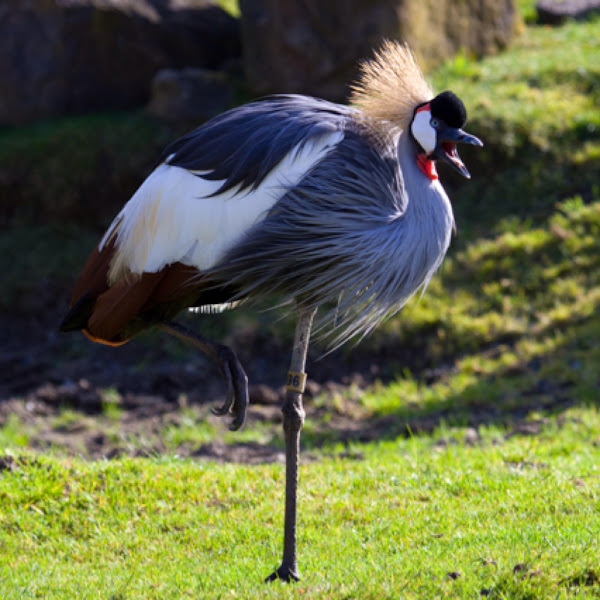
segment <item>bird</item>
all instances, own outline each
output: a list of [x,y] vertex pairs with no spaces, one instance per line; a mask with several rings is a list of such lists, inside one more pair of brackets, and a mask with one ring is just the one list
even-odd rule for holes
[[231,417],[230,429],[241,428],[248,406],[248,378],[234,351],[186,328],[173,320],[184,309],[211,311],[233,308],[241,303],[267,299],[289,307],[297,317],[285,398],[282,406],[286,451],[286,485],[282,563],[266,580],[296,581],[300,578],[297,556],[297,505],[299,442],[305,415],[302,400],[306,379],[306,357],[311,334],[328,336],[331,349],[368,334],[385,319],[398,312],[416,292],[424,290],[448,251],[454,226],[453,208],[437,174],[436,162],[445,163],[467,179],[471,176],[456,150],[459,143],[482,146],[480,139],[464,131],[467,115],[463,101],[449,89],[435,96],[407,43],[385,40],[369,59],[363,61],[346,105],[295,93],[267,96],[221,113],[168,146],[161,155],[155,168],[121,209],[91,253],[75,283],[67,313],[60,326],[60,331],[81,331],[95,342],[119,346],[147,328],[156,327],[192,344],[215,361],[223,375],[227,398],[213,413]]

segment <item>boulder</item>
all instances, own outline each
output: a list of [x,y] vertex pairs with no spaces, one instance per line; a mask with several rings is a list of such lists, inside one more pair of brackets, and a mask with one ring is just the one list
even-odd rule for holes
[[478,56],[494,52],[509,44],[517,28],[518,14],[513,0],[327,0],[240,0],[244,70],[249,87],[257,95],[278,92],[300,92],[340,101],[347,96],[348,84],[355,78],[359,60],[369,56],[384,38],[407,40],[424,67],[428,68],[445,60],[461,49]]
[[17,124],[60,114],[135,107],[147,103],[152,79],[159,69],[189,66],[217,68],[240,53],[239,25],[237,20],[210,2],[199,0],[3,0],[0,4],[0,125]]
[[183,69],[164,69],[158,72],[153,80],[150,103],[147,108],[149,113],[161,119],[178,125],[187,123],[191,127],[203,122],[233,106],[235,89],[231,78],[227,72],[221,71],[214,71],[198,68],[185,68]]
[[569,19],[584,19],[596,12],[600,12],[600,0],[539,0],[536,4],[536,8],[538,15],[538,21],[543,24],[557,25],[561,25]]

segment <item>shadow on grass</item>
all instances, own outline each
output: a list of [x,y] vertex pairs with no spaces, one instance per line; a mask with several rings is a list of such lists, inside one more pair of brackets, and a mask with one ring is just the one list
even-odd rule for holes
[[[510,346],[505,345],[490,348],[488,358],[500,357],[504,352],[513,353],[514,359],[495,368],[482,368],[482,373],[472,373],[468,385],[454,385],[453,381],[461,377],[457,368],[440,373],[438,379],[428,382],[401,378],[387,390],[381,385],[380,392],[389,395],[393,389],[398,393],[396,408],[388,408],[363,419],[350,419],[342,416],[329,418],[326,423],[316,423],[303,438],[303,445],[309,449],[336,442],[369,442],[430,433],[441,427],[468,427],[476,430],[481,426],[496,426],[511,432],[535,435],[550,417],[558,417],[568,409],[577,406],[600,406],[600,373],[596,367],[600,362],[600,356],[594,345],[600,332],[600,319],[596,316],[560,324],[562,330],[554,332],[552,327],[538,330],[535,337],[540,340],[559,332],[562,341],[546,351],[537,351],[529,354],[517,348],[520,341],[535,341],[525,336]],[[406,402],[401,396],[403,385],[407,383],[412,398],[415,385],[423,392],[428,385],[436,388],[431,400]],[[597,304],[594,312],[599,313]]]

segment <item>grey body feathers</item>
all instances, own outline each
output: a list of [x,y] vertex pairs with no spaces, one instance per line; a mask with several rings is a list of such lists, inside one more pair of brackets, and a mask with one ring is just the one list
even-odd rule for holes
[[[414,293],[426,285],[441,263],[449,245],[453,224],[452,206],[439,182],[430,180],[417,169],[414,144],[407,131],[375,135],[370,127],[362,123],[353,109],[308,98],[292,96],[264,101],[258,112],[271,102],[277,102],[278,119],[270,123],[254,119],[252,136],[261,149],[232,174],[221,168],[220,176],[228,186],[238,183],[249,186],[262,177],[300,140],[338,130],[345,131],[344,139],[276,203],[266,218],[253,227],[205,276],[241,290],[232,300],[280,295],[283,303],[298,301],[308,307],[326,305],[327,309],[318,319],[316,330],[322,332],[333,331],[332,347],[336,347],[354,336],[366,334],[385,318],[398,311]],[[219,156],[225,156],[227,143],[223,143],[211,159],[183,161],[176,153],[170,163],[193,169],[214,169]],[[319,104],[319,110],[313,110],[313,101]]]

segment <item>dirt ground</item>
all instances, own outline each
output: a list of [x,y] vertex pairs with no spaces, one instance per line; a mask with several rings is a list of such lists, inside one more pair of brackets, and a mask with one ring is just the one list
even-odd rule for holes
[[[60,334],[56,328],[65,309],[65,298],[43,298],[44,310],[24,315],[0,315],[0,426],[16,418],[27,434],[27,446],[43,451],[50,448],[93,459],[156,454],[168,451],[201,459],[252,463],[283,461],[281,433],[281,407],[292,344],[254,327],[237,329],[235,333],[218,341],[232,346],[246,370],[250,384],[250,403],[247,425],[259,424],[268,434],[266,443],[244,442],[224,443],[228,422],[210,414],[210,408],[224,401],[224,387],[218,370],[203,355],[163,333],[143,334],[119,349],[92,343],[81,334]],[[309,376],[304,402],[312,436],[305,436],[304,460],[311,460],[310,450],[318,448],[321,440],[367,441],[429,431],[450,418],[447,407],[413,418],[369,415],[359,400],[364,389],[378,379],[384,383],[400,375],[405,366],[428,383],[444,376],[452,366],[419,370],[411,353],[391,342],[374,352],[364,345],[323,356],[317,344],[311,347],[307,368]],[[477,424],[500,421],[514,432],[536,434],[542,423],[526,419],[530,410],[559,410],[574,404],[566,390],[559,389],[543,394],[551,406],[540,405],[536,394],[523,398],[522,406],[509,408],[496,406],[482,399],[481,406],[469,408],[466,442],[477,442]],[[163,435],[166,428],[189,425],[190,410],[199,424],[204,418],[216,425],[217,434],[207,443],[183,443],[166,449]],[[211,316],[183,315],[184,324],[201,332],[203,320]],[[106,409],[113,402],[119,408],[116,416]]]
[[[91,458],[114,457],[124,454],[139,455],[165,452],[159,433],[167,426],[182,424],[182,410],[193,408],[225,432],[228,423],[210,414],[209,408],[224,402],[224,387],[218,370],[202,355],[161,333],[137,339],[117,349],[89,342],[82,334],[62,334],[57,331],[63,301],[58,300],[50,308],[34,316],[0,316],[0,425],[16,416],[26,427],[29,446],[39,450],[53,448]],[[309,379],[305,396],[307,419],[320,420],[327,412],[327,426],[340,439],[373,439],[385,424],[364,421],[365,412],[358,401],[362,390],[381,375],[381,365],[386,363],[386,356],[342,351],[320,358],[318,349],[309,354]],[[247,425],[260,421],[279,430],[284,389],[281,384],[287,373],[291,344],[267,339],[264,335],[246,332],[226,341],[235,349],[248,374],[250,385],[250,406]],[[284,460],[281,444],[238,443],[227,444],[218,439],[202,445],[180,445],[177,454],[221,461],[258,462]],[[106,432],[115,428],[114,418],[106,414],[106,404],[117,396],[119,440]],[[333,399],[335,409],[311,402],[318,396]],[[70,419],[60,419],[66,408],[70,411]],[[193,327],[194,315],[183,318]],[[142,441],[124,444],[123,439]]]

